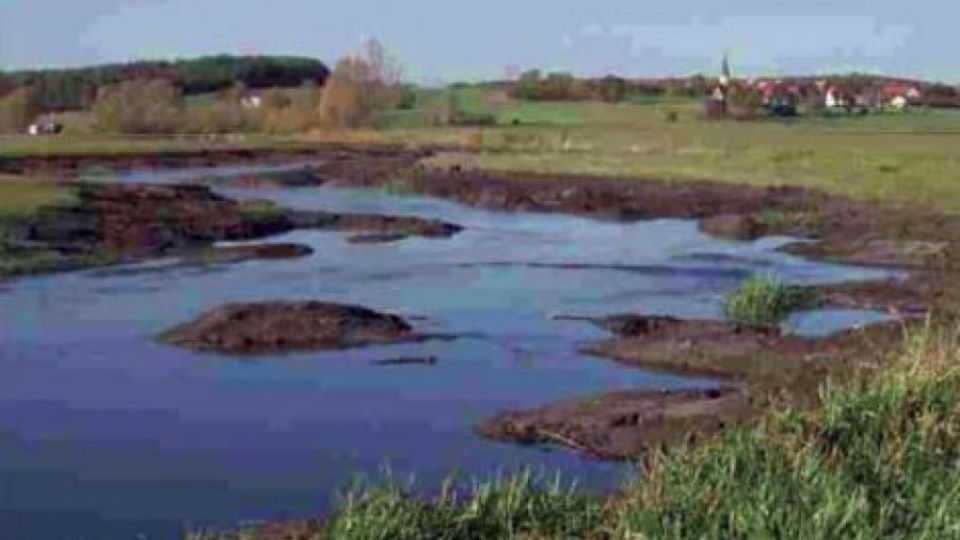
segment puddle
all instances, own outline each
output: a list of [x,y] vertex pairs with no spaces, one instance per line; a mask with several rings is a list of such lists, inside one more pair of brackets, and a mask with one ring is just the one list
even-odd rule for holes
[[897,317],[885,312],[874,310],[861,310],[825,309],[824,310],[808,311],[794,313],[781,325],[785,333],[796,334],[811,337],[825,337],[852,328],[883,322],[897,320]]

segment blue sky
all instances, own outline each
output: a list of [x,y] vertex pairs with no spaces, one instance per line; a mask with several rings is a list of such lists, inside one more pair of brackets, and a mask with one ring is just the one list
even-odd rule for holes
[[0,0],[0,69],[77,65],[147,58],[170,58],[220,52],[305,54],[331,62],[372,36],[380,39],[401,61],[408,79],[427,82],[496,77],[528,67],[569,70],[581,74],[617,73],[634,76],[682,75],[700,71],[717,72],[723,51],[731,51],[734,71],[742,74],[801,73],[860,70],[960,82],[960,0],[600,0],[488,0],[468,2],[449,0],[47,0]]

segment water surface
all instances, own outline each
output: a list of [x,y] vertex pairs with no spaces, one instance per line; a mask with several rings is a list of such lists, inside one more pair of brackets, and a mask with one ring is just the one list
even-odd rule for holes
[[[413,238],[387,245],[354,245],[338,232],[296,231],[268,240],[309,244],[316,253],[303,259],[189,267],[172,260],[20,280],[0,292],[0,539],[175,538],[186,528],[231,525],[241,521],[310,516],[329,509],[332,494],[361,472],[376,478],[386,464],[398,478],[414,473],[425,486],[436,485],[451,472],[482,476],[527,466],[546,471],[561,469],[593,490],[616,486],[627,472],[625,466],[591,461],[566,451],[551,451],[483,440],[473,433],[473,425],[498,411],[535,406],[560,399],[625,388],[673,388],[714,385],[714,381],[653,373],[578,354],[578,346],[606,335],[587,323],[551,320],[553,314],[598,315],[627,311],[693,317],[721,317],[722,296],[753,272],[770,272],[800,284],[884,277],[882,271],[811,262],[773,251],[787,239],[727,243],[701,235],[694,222],[669,220],[624,224],[559,215],[511,214],[472,209],[451,202],[356,189],[300,188],[257,191],[222,189],[228,196],[269,198],[295,208],[419,215],[459,223],[467,229],[452,239]],[[196,353],[155,343],[155,334],[226,302],[264,299],[317,299],[353,303],[406,315],[422,330],[462,334],[462,339],[334,352],[266,356],[255,360]],[[401,356],[435,356],[436,366],[378,366],[375,362]],[[824,325],[799,317],[792,325],[794,332],[824,333]],[[830,330],[859,322],[862,313],[829,318]],[[161,180],[165,173],[127,175],[129,181]]]

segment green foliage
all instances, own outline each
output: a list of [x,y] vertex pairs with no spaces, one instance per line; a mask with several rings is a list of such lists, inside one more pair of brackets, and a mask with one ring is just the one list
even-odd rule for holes
[[93,108],[96,128],[101,132],[135,134],[170,133],[177,131],[182,124],[182,106],[178,90],[169,82],[162,80],[133,80],[102,89]]
[[40,111],[33,94],[29,88],[20,88],[1,98],[0,99],[0,133],[23,133],[33,121]]
[[92,105],[100,88],[140,79],[159,79],[167,81],[185,95],[201,94],[228,88],[239,83],[251,88],[288,87],[300,86],[304,81],[323,82],[329,73],[325,65],[315,59],[287,56],[238,56],[220,55],[173,61],[146,61],[75,69],[23,71],[0,73],[0,95],[17,89],[29,87],[42,112],[84,109]]
[[786,284],[773,276],[753,276],[745,281],[725,299],[725,312],[728,317],[736,322],[753,326],[775,326],[788,316],[793,311],[807,307],[814,303],[808,290],[798,286]]
[[734,86],[729,89],[727,96],[728,111],[731,117],[739,119],[755,119],[759,117],[764,113],[762,96],[759,91],[753,88],[746,88]]
[[449,481],[435,500],[429,501],[415,497],[410,491],[394,484],[366,490],[362,489],[347,495],[322,538],[352,540],[417,540],[426,538],[455,540],[486,539],[494,540],[519,538],[525,535],[553,538],[580,538],[600,527],[603,511],[601,500],[578,491],[574,485],[565,486],[558,477],[544,485],[536,481],[529,472],[515,476],[500,478],[490,482],[476,483],[465,489],[459,489]]
[[521,99],[536,101],[574,101],[588,98],[583,86],[569,73],[550,73],[544,78],[538,69],[525,72],[521,75],[513,91],[515,96]]
[[276,217],[283,213],[282,207],[275,202],[270,200],[262,199],[264,200],[254,200],[244,201],[239,211],[241,217],[249,219],[260,219]]

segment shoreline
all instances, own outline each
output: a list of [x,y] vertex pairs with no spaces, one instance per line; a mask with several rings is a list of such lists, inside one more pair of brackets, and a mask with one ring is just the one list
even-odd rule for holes
[[[723,238],[750,239],[775,234],[817,239],[818,243],[798,243],[785,246],[785,251],[819,260],[893,268],[911,272],[906,280],[842,284],[816,288],[829,306],[934,313],[936,317],[952,317],[957,304],[956,238],[960,238],[960,218],[914,213],[909,209],[888,210],[881,204],[866,203],[797,188],[761,188],[716,182],[672,182],[636,179],[508,174],[477,171],[425,169],[417,164],[430,152],[342,147],[301,157],[327,157],[326,162],[297,177],[298,184],[388,187],[497,210],[571,213],[595,218],[633,221],[658,218],[698,219],[703,232]],[[822,345],[811,348],[796,346],[782,356],[794,369],[769,371],[770,358],[757,358],[758,350],[767,353],[780,345],[775,341],[749,347],[734,355],[763,365],[728,377],[740,387],[735,399],[722,400],[723,410],[702,407],[702,395],[664,405],[658,414],[679,419],[674,429],[657,427],[651,437],[630,443],[647,450],[685,435],[707,436],[742,422],[749,422],[776,404],[768,395],[806,406],[816,406],[816,391],[827,378],[843,380],[857,370],[876,344],[891,344],[899,340],[903,328],[899,323],[871,325],[863,334],[851,331],[819,341]],[[535,437],[527,442],[559,444],[577,451],[595,446],[596,431],[582,430],[586,445],[568,430],[591,423],[609,431],[610,418],[586,414],[576,398],[530,411],[511,411],[503,414],[514,424],[526,414],[527,426],[550,421],[549,432],[560,437]],[[603,358],[648,368],[650,364],[636,358],[645,352],[635,334],[615,331],[610,339],[589,346]],[[102,156],[88,162],[85,158],[28,158],[24,163],[3,159],[0,169],[65,174],[100,163]],[[619,396],[604,394],[599,399],[614,399],[612,407],[628,407],[614,422],[616,428],[645,425],[632,407],[649,407],[643,396],[626,393]],[[682,334],[673,343],[699,343],[707,350],[716,341]],[[743,331],[724,327],[712,339],[727,340]],[[174,169],[194,159],[183,161],[160,160],[155,166]],[[242,152],[229,158],[258,164],[260,158]],[[529,439],[530,429],[517,429],[511,441]],[[284,177],[263,173],[265,181],[284,186]],[[111,163],[144,164],[144,155]],[[673,415],[677,405],[694,416]],[[673,372],[685,372],[667,361],[663,367]],[[557,409],[566,417],[557,424]],[[273,153],[269,159],[289,159]],[[628,456],[642,457],[644,450]]]

